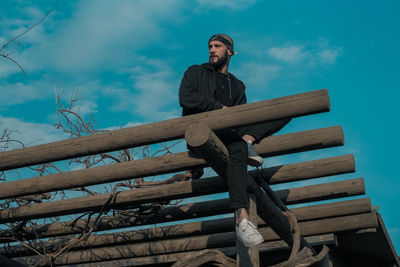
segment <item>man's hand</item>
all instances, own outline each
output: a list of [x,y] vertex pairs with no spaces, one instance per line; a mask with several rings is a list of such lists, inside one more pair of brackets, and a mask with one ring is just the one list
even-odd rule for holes
[[227,106],[225,106],[223,105],[222,109],[225,109],[229,107]]
[[242,136],[242,138],[247,144],[249,141],[253,144],[254,144],[256,140],[255,137],[254,137],[250,135],[246,134]]

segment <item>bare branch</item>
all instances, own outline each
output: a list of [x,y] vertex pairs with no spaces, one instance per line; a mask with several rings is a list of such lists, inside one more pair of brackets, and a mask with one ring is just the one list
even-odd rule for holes
[[[77,243],[87,240],[98,227],[100,221],[103,216],[110,213],[117,214],[120,218],[125,218],[134,216],[140,218],[153,214],[163,207],[171,204],[170,200],[156,202],[133,207],[127,211],[112,207],[114,200],[123,187],[135,190],[136,188],[154,186],[173,183],[190,179],[192,174],[188,172],[186,173],[176,174],[171,178],[161,181],[154,181],[154,177],[150,180],[142,178],[133,179],[113,185],[109,183],[110,189],[105,188],[105,192],[109,191],[109,197],[102,206],[100,211],[81,214],[74,221],[71,226],[72,228],[81,218],[85,217],[86,223],[81,228],[80,234],[72,238],[67,242],[54,247],[50,247],[40,240],[39,243],[28,243],[24,242],[24,246],[34,247],[36,254],[41,255],[41,264],[53,264],[55,259],[73,248]],[[106,131],[96,130],[95,121],[91,113],[88,119],[82,116],[76,106],[78,99],[78,93],[75,89],[68,104],[64,106],[61,98],[55,88],[56,98],[56,103],[58,118],[58,123],[54,126],[65,133],[69,134],[70,138],[81,136],[90,135]],[[77,164],[81,167],[90,168],[99,164],[108,164],[117,163],[134,160],[138,156],[142,158],[147,158],[162,154],[171,154],[171,148],[182,141],[178,141],[171,145],[161,144],[161,149],[153,153],[148,145],[140,148],[128,149],[110,153],[104,153],[73,159],[69,161],[69,165]],[[0,204],[1,208],[8,208],[12,206],[24,206],[42,202],[46,200],[63,199],[67,196],[65,191],[59,191],[53,194],[47,193],[40,195],[33,195],[7,200]],[[39,175],[44,175],[54,171],[61,173],[61,169],[53,163],[47,163],[29,168]],[[37,221],[25,221],[19,224],[10,224],[10,230],[11,228],[14,236],[24,238],[24,229],[27,223],[35,225]],[[10,132],[3,132],[0,142],[5,147],[15,140],[10,138]],[[69,191],[81,191],[91,195],[98,194],[84,187],[66,190]],[[59,222],[61,218],[49,218],[53,222]],[[175,204],[179,204],[179,199]],[[16,239],[12,241],[20,241]]]
[[11,61],[18,66],[18,67],[23,73],[26,78],[27,76],[27,75],[25,71],[19,63],[7,55],[1,54],[0,53],[0,57],[1,55],[2,57]]
[[9,45],[19,38],[24,35],[38,25],[52,13],[55,9],[58,4],[58,1],[56,1],[54,6],[40,19],[35,23],[32,25],[27,29],[13,38],[8,41],[0,48],[0,52],[6,48]]
[[56,1],[54,6],[41,18],[27,29],[21,33],[16,36],[12,38],[1,46],[0,49],[0,56],[2,56],[4,58],[9,60],[18,66],[18,67],[23,73],[26,78],[27,76],[27,75],[25,71],[21,65],[16,61],[12,58],[10,56],[11,53],[6,54],[4,52],[7,47],[8,46],[14,42],[19,38],[24,35],[30,31],[38,25],[52,13],[55,9],[58,4],[58,1]]

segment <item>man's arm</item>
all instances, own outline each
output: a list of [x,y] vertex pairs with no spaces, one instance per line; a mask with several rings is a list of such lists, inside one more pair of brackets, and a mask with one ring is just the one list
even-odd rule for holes
[[185,73],[183,77],[180,85],[179,94],[179,101],[181,106],[190,109],[194,110],[197,112],[201,112],[219,109],[223,108],[222,104],[214,99],[207,98],[199,93],[198,88],[195,87],[197,77],[196,77],[194,68],[190,67]]

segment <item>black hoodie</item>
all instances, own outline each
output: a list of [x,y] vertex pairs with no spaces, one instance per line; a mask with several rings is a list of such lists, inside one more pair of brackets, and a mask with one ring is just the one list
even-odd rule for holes
[[[214,68],[207,63],[190,66],[185,72],[180,84],[179,93],[179,102],[183,109],[182,114],[184,116],[197,113],[219,109],[220,109],[224,106],[215,99],[216,81],[215,72]],[[241,81],[231,74],[229,72],[229,76],[231,80],[231,84],[232,106],[246,103],[245,86],[242,81]]]

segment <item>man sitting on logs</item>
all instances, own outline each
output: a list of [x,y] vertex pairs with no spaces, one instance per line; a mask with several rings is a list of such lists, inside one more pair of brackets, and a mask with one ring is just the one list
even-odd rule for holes
[[[233,41],[227,34],[215,34],[210,38],[208,43],[209,55],[209,62],[201,65],[193,65],[187,69],[181,81],[179,92],[179,100],[183,110],[183,116],[219,109],[224,109],[234,106],[246,103],[245,86],[242,82],[229,72],[228,69],[231,57],[235,55]],[[246,246],[252,246],[263,242],[263,238],[256,228],[249,220],[249,216],[247,210],[249,206],[249,200],[247,192],[247,164],[257,167],[263,165],[263,159],[258,155],[253,147],[254,143],[259,142],[262,138],[272,134],[278,131],[291,120],[285,119],[260,124],[241,127],[234,129],[216,131],[215,133],[227,147],[229,155],[227,162],[227,179],[231,204],[232,207],[235,211],[236,225],[236,233],[239,240]],[[193,178],[199,178],[202,174],[202,170],[192,171]]]

